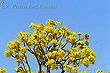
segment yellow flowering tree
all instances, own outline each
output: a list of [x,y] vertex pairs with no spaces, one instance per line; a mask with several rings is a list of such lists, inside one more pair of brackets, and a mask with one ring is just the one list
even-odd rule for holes
[[[37,71],[37,73],[44,73],[45,71],[43,68],[44,67],[46,68],[46,73],[50,73],[51,70],[61,69],[61,73],[67,72],[76,73],[88,73],[87,71],[83,72],[81,72],[78,70],[78,66],[84,65],[83,66],[87,67],[91,64],[94,64],[95,62],[96,53],[90,49],[88,39],[89,41],[89,34],[84,34],[80,32],[76,33],[77,32],[72,32],[67,28],[61,24],[62,23],[57,21],[51,20],[50,19],[46,21],[46,25],[39,23],[40,24],[32,23],[28,26],[32,29],[33,29],[33,32],[19,32],[18,34],[18,38],[20,39],[10,41],[7,45],[8,46],[8,50],[7,48],[4,53],[6,57],[11,57],[15,60],[18,65],[19,66],[14,69],[16,73],[33,73],[31,69],[30,65],[28,61],[28,54],[30,53],[35,60],[37,60],[38,66],[39,67]],[[7,71],[4,69],[0,69],[0,73]],[[2,70],[3,72],[1,72]],[[97,73],[99,73],[98,71]]]

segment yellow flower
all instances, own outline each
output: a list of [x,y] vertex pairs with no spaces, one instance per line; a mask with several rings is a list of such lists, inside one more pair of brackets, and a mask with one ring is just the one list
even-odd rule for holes
[[94,64],[95,60],[94,61],[94,56],[90,55],[88,58],[90,62],[90,64]]
[[41,47],[46,47],[47,49],[48,46],[47,41],[45,39],[41,39],[40,44],[43,46]]
[[16,59],[16,63],[18,64],[22,64],[23,62],[24,61],[20,59]]
[[80,41],[80,40],[76,43],[79,45],[84,45],[85,44],[84,41]]
[[27,50],[28,49],[24,46],[20,46],[20,51],[25,53]]
[[70,57],[66,60],[68,60],[68,62],[72,62],[74,58],[72,57]]
[[6,49],[4,53],[6,57],[11,57],[12,53],[12,50],[8,49],[7,50]]
[[9,49],[18,49],[20,44],[20,41],[16,40],[12,40],[14,41],[10,41],[7,45]]
[[55,39],[54,39],[50,42],[53,44],[57,44],[59,42]]
[[45,34],[52,33],[53,34],[54,33],[54,29],[56,29],[51,26],[53,25],[47,25],[49,26],[45,26],[44,31]]
[[23,71],[21,67],[18,67],[14,68],[14,71],[17,72],[21,72],[22,73]]
[[23,53],[19,53],[18,56],[19,54],[19,58],[23,59],[24,57]]
[[59,42],[58,44],[59,46],[63,46],[65,44],[63,42]]
[[[47,25],[53,25],[54,23],[52,20],[48,19],[46,22]],[[53,24],[51,23],[53,22]]]
[[84,36],[83,34],[84,38],[88,40],[90,36],[89,34],[84,34]]
[[33,72],[28,70],[30,69],[26,67],[26,69],[25,67],[23,71],[19,72],[21,73],[25,73],[24,72],[25,69],[26,72],[27,73],[33,73]]
[[43,38],[46,36],[42,33],[40,33],[39,32],[38,37]]
[[89,59],[88,58],[84,58],[82,62],[83,65],[87,67],[89,66]]
[[60,25],[61,23],[62,22],[55,21],[55,25]]
[[96,57],[96,53],[93,51],[92,50],[90,54],[95,57]]
[[30,46],[32,46],[34,42],[30,39],[27,40],[27,45]]
[[6,72],[6,68],[0,68],[0,73],[5,73]]
[[59,59],[63,59],[66,53],[63,49],[58,49],[57,55],[59,56],[57,56]]
[[37,25],[37,29],[41,30],[41,32],[44,28],[44,25],[40,23]]
[[78,52],[73,52],[75,51],[71,52],[70,52],[68,56],[71,57],[75,58],[76,57],[78,56]]
[[66,64],[63,64],[64,70],[68,72],[72,72],[77,73],[78,72],[77,68],[71,66]]
[[64,26],[60,27],[62,28],[59,28],[58,34],[63,37],[66,38],[68,35],[69,37],[70,31],[68,30],[69,29]]
[[67,50],[71,53],[76,52],[78,52],[76,48],[71,48]]
[[29,70],[30,69],[26,67],[25,69],[28,73]]
[[28,38],[28,33],[24,32],[19,32],[18,34],[18,38],[23,42],[27,42]]
[[83,50],[85,53],[84,54],[88,56],[90,55],[91,51],[89,47],[88,46],[84,46],[83,49]]
[[88,40],[84,40],[84,42],[88,47],[89,43]]
[[79,66],[80,65],[80,61],[76,60],[78,61],[75,61],[74,65],[75,63],[75,66]]
[[56,54],[57,56],[57,51],[53,51],[51,57],[54,58],[55,58]]
[[49,53],[45,54],[45,56],[47,59],[51,58],[52,54],[51,52],[47,52]]
[[74,51],[72,52],[78,52],[76,48],[70,48]]
[[46,66],[50,66],[54,64],[55,64],[55,60],[53,59],[48,60],[45,64]]
[[35,30],[37,29],[37,27],[36,23],[32,22],[29,26],[31,28]]
[[72,72],[77,73],[78,71],[78,69],[74,67],[73,67],[70,72]]
[[54,33],[58,34],[59,30],[59,28],[55,28],[54,31]]
[[70,35],[66,37],[66,42],[70,42],[71,43],[76,40],[76,37],[74,35]]
[[48,19],[46,22],[47,25],[60,25],[62,23],[60,22]]
[[76,32],[70,32],[70,35],[74,36],[75,38],[76,36]]

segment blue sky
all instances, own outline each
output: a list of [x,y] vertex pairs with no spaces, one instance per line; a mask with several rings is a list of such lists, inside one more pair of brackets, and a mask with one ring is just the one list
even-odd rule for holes
[[[95,51],[97,54],[96,61],[94,65],[90,65],[89,70],[91,70],[91,72],[89,73],[94,73],[94,70],[101,69],[105,71],[105,72],[109,70],[110,70],[110,47],[110,41],[109,43],[110,36],[110,32],[109,34],[110,28],[110,0],[67,0],[69,1],[65,0],[32,0],[26,1],[28,0],[0,0],[0,67],[6,67],[8,72],[6,73],[14,73],[13,68],[17,66],[13,59],[7,59],[3,54],[5,48],[6,50],[7,46],[6,46],[8,41],[13,40],[17,38],[17,32],[22,31],[29,31],[28,25],[32,22],[40,23],[38,22],[45,23],[45,22],[47,19],[51,19],[61,21],[63,25],[64,25],[72,31],[78,32],[80,31],[84,33],[89,33],[91,36],[89,42],[90,40],[90,45],[91,49]],[[34,59],[31,59],[32,63],[31,62],[33,70],[35,71],[35,61],[32,60]],[[55,70],[54,73],[56,73]]]

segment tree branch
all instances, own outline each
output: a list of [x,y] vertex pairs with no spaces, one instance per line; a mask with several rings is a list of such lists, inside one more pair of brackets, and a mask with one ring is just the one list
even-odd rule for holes
[[64,46],[61,47],[61,49],[62,49],[68,44],[66,43],[65,42]]
[[47,68],[47,73],[50,73],[50,69],[48,65]]
[[26,62],[25,62],[27,65],[29,69],[29,73],[31,73],[31,69],[29,63],[25,54],[24,53],[24,57]]

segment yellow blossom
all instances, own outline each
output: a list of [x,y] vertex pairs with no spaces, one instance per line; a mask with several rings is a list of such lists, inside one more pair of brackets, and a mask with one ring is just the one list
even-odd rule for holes
[[90,36],[89,34],[84,34],[84,36],[83,34],[84,38],[88,40]]
[[71,66],[66,64],[63,64],[64,70],[68,72],[72,72],[77,73],[78,72],[77,68]]
[[70,56],[72,57],[70,57],[66,60],[68,60],[68,62],[72,62],[74,58],[75,57]]
[[28,49],[24,46],[20,46],[20,51],[25,53],[27,50]]
[[63,59],[66,53],[63,49],[58,49],[57,56],[59,59]]
[[28,38],[28,33],[24,32],[19,32],[18,34],[18,38],[23,42],[27,42]]
[[48,60],[52,55],[51,51],[50,53],[49,51],[46,55],[45,53],[45,56]]
[[44,25],[40,23],[37,25],[37,29],[41,30],[41,32],[44,28]]
[[84,58],[82,62],[83,65],[87,67],[89,66],[89,59],[88,58]]
[[90,64],[94,64],[95,60],[94,61],[94,56],[91,55],[88,57]]
[[23,59],[24,58],[24,54],[22,53],[17,54],[19,55],[19,58]]
[[23,60],[19,59],[16,59],[16,63],[21,64],[23,63]]
[[56,54],[57,56],[57,51],[53,51],[51,57],[54,58],[55,58]]
[[21,67],[15,67],[14,70],[16,72],[21,72],[22,73],[23,71]]
[[96,53],[93,51],[92,50],[90,54],[95,57],[96,57]]
[[60,22],[48,19],[46,22],[47,25],[60,25],[62,23]]
[[58,44],[59,46],[63,46],[65,44],[63,42],[59,42]]
[[36,30],[37,26],[36,23],[32,22],[29,26],[31,28],[35,30]]
[[30,46],[32,46],[34,42],[30,39],[27,40],[27,45]]
[[7,45],[9,49],[18,49],[20,44],[20,41],[16,40],[12,40],[14,41],[10,41]]
[[45,64],[47,66],[53,66],[51,65],[55,64],[55,60],[53,59],[48,60]]
[[10,57],[12,54],[12,50],[8,49],[7,50],[6,49],[4,53],[6,57]]
[[54,39],[50,42],[53,44],[57,44],[58,43],[56,39]]
[[0,68],[0,73],[5,73],[6,72],[6,68]]

